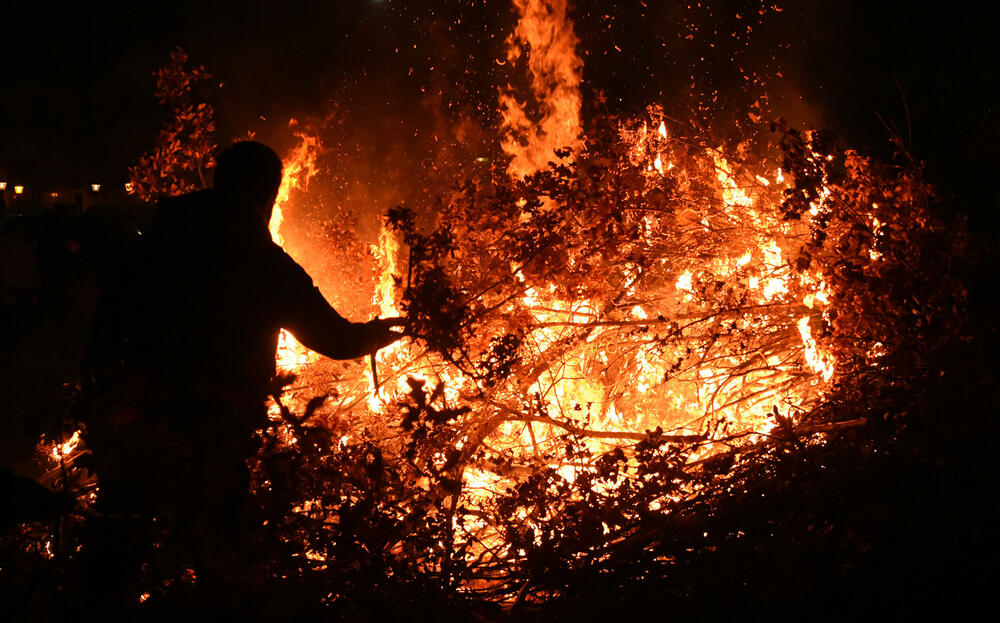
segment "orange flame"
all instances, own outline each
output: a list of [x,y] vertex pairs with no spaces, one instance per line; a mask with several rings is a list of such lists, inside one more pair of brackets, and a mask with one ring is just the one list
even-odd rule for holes
[[50,452],[50,456],[54,461],[58,461],[62,458],[72,454],[75,451],[81,440],[81,430],[76,430],[71,436],[70,438],[62,442],[58,442],[53,445]]
[[[318,138],[301,132],[295,132],[300,142],[284,160],[283,175],[269,225],[269,230],[275,243],[285,248],[285,241],[281,231],[284,220],[284,208],[288,203],[293,190],[307,190],[309,181],[318,173],[316,161],[321,151],[321,146]],[[315,360],[318,356],[302,345],[288,332],[282,329],[279,336],[276,358],[277,369],[282,372],[296,372],[304,365]],[[290,127],[295,127],[298,123],[293,119],[289,122]]]
[[[316,160],[321,150],[319,139],[301,132],[294,132],[300,142],[284,160],[282,180],[278,192],[269,225],[269,230],[275,243],[284,247],[284,240],[280,230],[284,220],[283,209],[288,202],[293,190],[307,189],[309,181],[317,174]],[[289,127],[294,127],[298,124],[295,119],[290,119]]]
[[558,156],[555,151],[566,148],[576,151],[582,146],[580,117],[581,103],[580,87],[583,63],[576,52],[577,39],[568,12],[568,0],[513,0],[520,17],[514,31],[507,39],[507,61],[513,65],[525,55],[531,79],[531,91],[538,104],[541,119],[536,123],[532,121],[524,103],[516,98],[514,86],[509,85],[500,91],[499,102],[505,136],[501,143],[504,151],[512,157],[507,172],[513,177],[523,177],[548,168],[550,162],[565,162],[569,159]]

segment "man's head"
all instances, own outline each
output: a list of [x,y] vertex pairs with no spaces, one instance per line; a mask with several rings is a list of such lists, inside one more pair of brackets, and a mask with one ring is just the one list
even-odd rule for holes
[[233,144],[219,155],[214,178],[214,188],[219,191],[235,198],[255,204],[262,210],[265,219],[269,219],[282,177],[282,162],[278,155],[270,148],[260,143],[249,141],[241,141]]

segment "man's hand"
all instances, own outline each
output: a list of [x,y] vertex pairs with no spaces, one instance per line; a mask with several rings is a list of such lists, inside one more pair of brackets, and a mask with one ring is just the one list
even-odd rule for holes
[[391,318],[374,319],[365,324],[366,332],[366,343],[367,351],[372,354],[385,347],[399,340],[405,334],[401,331],[394,331],[393,329],[405,326],[406,322],[404,318],[396,317]]

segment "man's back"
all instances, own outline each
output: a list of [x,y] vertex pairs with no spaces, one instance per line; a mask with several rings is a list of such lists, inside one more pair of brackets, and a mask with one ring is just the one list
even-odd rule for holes
[[105,298],[95,328],[93,360],[115,361],[120,352],[126,372],[146,374],[151,382],[169,387],[227,393],[257,402],[274,370],[274,357],[279,329],[287,328],[311,348],[334,358],[355,358],[371,349],[364,324],[349,323],[327,304],[306,273],[279,247],[273,243],[260,216],[211,189],[162,201],[150,231],[137,242],[120,279]]
[[273,372],[274,350],[284,305],[278,297],[291,291],[297,265],[265,236],[258,222],[210,190],[163,201],[148,235],[139,242],[127,275],[127,306],[133,306],[125,323],[126,336],[125,367],[146,373],[158,381],[205,387],[220,387],[238,391],[262,386]]

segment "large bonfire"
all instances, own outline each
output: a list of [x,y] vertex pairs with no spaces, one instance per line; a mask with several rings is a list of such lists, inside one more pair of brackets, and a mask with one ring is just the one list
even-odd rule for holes
[[[516,603],[560,593],[572,572],[601,567],[617,556],[635,557],[655,539],[651,526],[741,490],[740,465],[756,465],[777,448],[822,446],[830,433],[863,425],[873,414],[837,407],[861,387],[873,392],[873,376],[923,361],[913,351],[930,334],[944,340],[957,333],[963,289],[950,279],[930,207],[932,196],[914,165],[887,166],[837,147],[827,134],[763,121],[764,109],[755,106],[750,127],[715,132],[654,105],[631,117],[582,118],[582,62],[565,0],[514,0],[517,18],[502,61],[513,80],[498,87],[495,132],[465,132],[470,155],[427,173],[431,190],[399,207],[387,204],[376,233],[365,232],[361,214],[327,207],[324,133],[292,123],[299,144],[289,155],[271,226],[272,237],[313,274],[327,298],[349,318],[405,316],[407,337],[366,362],[334,362],[313,354],[282,332],[276,361],[284,385],[275,388],[254,485],[273,507],[284,550],[279,575],[312,579],[327,603],[376,586],[430,586]],[[643,570],[672,564],[674,558],[650,556]],[[59,460],[72,449],[58,444],[53,451]]]
[[[397,578],[414,574],[450,587],[510,600],[546,594],[546,574],[559,567],[598,562],[652,517],[664,516],[703,496],[713,477],[763,447],[793,437],[797,444],[822,444],[827,433],[864,423],[859,419],[832,423],[822,408],[831,391],[885,365],[904,346],[906,315],[959,296],[949,284],[936,293],[942,301],[911,300],[886,283],[916,281],[898,242],[930,226],[929,192],[912,172],[877,165],[832,143],[825,134],[760,123],[735,141],[668,115],[656,104],[634,118],[597,118],[584,128],[580,87],[583,67],[565,0],[515,0],[518,20],[507,41],[506,65],[528,85],[527,93],[507,84],[499,88],[500,144],[475,147],[494,156],[454,166],[432,201],[389,210],[375,241],[366,248],[355,234],[347,248],[361,256],[325,262],[327,284],[367,278],[371,298],[359,305],[327,291],[346,315],[407,316],[409,337],[361,365],[321,360],[283,333],[277,366],[295,379],[275,398],[269,451],[288,458],[300,472],[326,475],[321,481],[294,478],[295,512],[286,518],[290,539],[313,571],[370,564]],[[280,245],[289,217],[317,198],[308,188],[324,149],[320,137],[300,132],[300,144],[289,156],[271,231]],[[301,237],[284,248],[306,265],[339,251]]]

